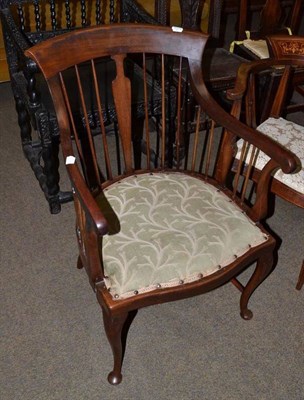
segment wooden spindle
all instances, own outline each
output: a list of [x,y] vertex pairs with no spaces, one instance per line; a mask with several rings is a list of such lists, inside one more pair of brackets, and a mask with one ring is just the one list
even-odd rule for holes
[[249,160],[248,164],[245,159],[246,167],[246,171],[245,178],[242,189],[241,196],[241,201],[243,202],[245,198],[247,190],[251,172],[256,158],[256,152],[257,148],[254,146],[248,145],[251,147],[251,151]]
[[56,11],[55,6],[55,0],[50,0],[50,8],[51,22],[52,30],[55,31],[57,27]]
[[85,0],[81,0],[81,23],[82,27],[85,27],[87,25],[86,12],[86,2]]
[[96,0],[96,4],[95,6],[96,10],[95,11],[96,21],[96,25],[98,25],[102,24],[101,7],[101,0]]
[[77,149],[80,160],[83,164],[84,160],[84,159],[80,142],[78,133],[75,124],[74,118],[71,107],[65,83],[63,77],[61,73],[59,73],[59,77],[63,94],[68,113],[70,122],[71,124],[72,135],[73,134]]
[[115,11],[115,0],[110,0],[110,23],[112,23],[116,22]]
[[196,120],[195,118],[196,124],[194,136],[194,142],[192,156],[192,160],[191,171],[194,173],[197,160],[198,141],[199,139],[200,121],[201,112],[201,108],[202,107],[198,106],[196,108]]
[[161,99],[162,105],[161,104],[162,114],[162,119],[161,126],[162,124],[161,131],[161,168],[165,168],[165,161],[166,141],[166,104],[165,99],[166,95],[165,90],[165,61],[164,54],[162,54],[161,57],[161,81],[162,101]]
[[211,126],[208,137],[207,148],[207,152],[205,168],[205,178],[207,178],[209,172],[211,160],[212,149],[214,138],[215,122],[213,119],[211,122]]
[[235,178],[233,190],[233,197],[235,197],[237,192],[237,190],[239,183],[240,178],[242,169],[243,168],[244,160],[247,154],[248,154],[248,150],[249,146],[248,142],[244,141],[242,147],[239,161],[237,167],[237,171],[235,175]]
[[100,177],[97,160],[95,148],[92,136],[92,134],[88,117],[88,112],[87,107],[85,102],[84,93],[80,77],[78,65],[75,65],[75,69],[76,75],[77,80],[78,90],[80,97],[82,109],[84,115],[86,131],[87,133],[87,137],[89,142],[89,146],[92,158],[93,166],[98,185],[100,185],[101,184]]
[[144,52],[143,54],[143,74],[144,80],[143,78],[144,90],[144,95],[145,123],[145,127],[146,147],[147,167],[149,170],[151,161],[150,158],[150,141],[149,120],[148,99],[147,79],[146,64],[146,56]]
[[19,19],[20,27],[23,32],[25,31],[25,23],[24,12],[21,4],[18,4],[17,9],[17,11]]
[[41,25],[40,10],[39,3],[37,0],[33,2],[34,8],[35,20],[36,26],[36,30],[38,33],[41,29]]
[[71,29],[71,13],[70,4],[70,0],[65,0],[65,11],[66,21],[66,25],[67,29]]
[[178,80],[177,101],[177,119],[176,136],[175,140],[176,150],[176,157],[177,169],[179,169],[180,165],[180,152],[181,132],[181,123],[182,97],[182,57],[180,57],[179,62]]
[[100,123],[101,133],[103,144],[104,155],[105,159],[106,169],[108,179],[113,179],[113,175],[112,171],[110,158],[108,145],[104,123],[103,117],[102,106],[98,84],[97,76],[96,71],[95,64],[94,60],[91,60],[92,71],[93,75],[94,86],[97,103],[98,112]]

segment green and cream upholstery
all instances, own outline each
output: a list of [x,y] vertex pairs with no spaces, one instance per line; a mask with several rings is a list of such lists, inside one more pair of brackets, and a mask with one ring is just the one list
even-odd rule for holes
[[249,249],[266,241],[267,237],[226,195],[207,182],[186,174],[157,172],[152,174],[148,173],[128,177],[107,187],[97,200],[105,213],[110,226],[110,233],[103,238],[102,248],[107,287],[115,300],[154,290],[161,287],[170,287],[194,281],[215,273],[231,263],[238,257],[246,253]]

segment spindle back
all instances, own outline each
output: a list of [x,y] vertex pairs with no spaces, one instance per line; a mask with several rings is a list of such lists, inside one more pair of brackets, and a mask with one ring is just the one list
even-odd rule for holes
[[[177,32],[173,29],[135,24],[114,24],[106,26],[84,29],[46,41],[28,50],[25,55],[33,58],[44,74],[53,98],[61,136],[61,141],[65,159],[76,155],[76,159],[82,167],[84,177],[92,192],[99,191],[123,176],[159,170],[168,170],[198,175],[218,186],[224,187],[228,184],[233,148],[228,140],[222,140],[222,127],[235,137],[242,137],[250,143],[257,141],[259,146],[274,159],[266,169],[264,182],[258,189],[255,204],[249,212],[253,219],[257,220],[266,213],[267,205],[265,201],[265,182],[271,178],[270,172],[280,164],[287,170],[291,165],[283,155],[284,151],[275,149],[271,140],[244,126],[224,111],[208,93],[202,77],[201,62],[204,49],[208,36],[197,32]],[[187,99],[182,89],[182,81],[187,66],[192,90],[197,101],[192,122],[194,129],[189,129]],[[135,139],[133,129],[140,97],[143,110],[145,128],[140,147],[134,145]],[[105,135],[106,101],[111,97],[117,113],[113,128],[114,136]],[[104,57],[115,65],[110,71],[117,71],[111,76],[99,70]],[[112,82],[110,92],[105,90],[104,76]],[[168,66],[179,64],[179,72],[174,74]],[[161,96],[155,95],[154,89],[161,84]],[[95,125],[102,132],[101,136],[94,136]],[[232,196],[237,199],[240,195],[239,186]],[[73,164],[69,172],[76,170]],[[243,194],[240,201],[245,202]]]

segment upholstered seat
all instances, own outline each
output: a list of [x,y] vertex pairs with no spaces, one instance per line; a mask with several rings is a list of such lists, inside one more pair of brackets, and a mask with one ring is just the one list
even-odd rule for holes
[[[304,171],[303,167],[304,163],[304,144],[303,140],[304,134],[304,127],[293,122],[285,120],[284,118],[274,118],[270,117],[260,125],[259,125],[257,129],[269,136],[297,155],[302,165],[295,174],[284,174],[282,170],[278,170],[274,175],[276,179],[280,181],[289,187],[303,194],[304,194]],[[262,152],[259,152],[255,160],[255,167],[260,170],[264,167],[269,160],[269,157]],[[238,152],[236,158],[240,159],[243,144],[242,140],[238,142]],[[247,155],[247,160],[249,160],[250,154]]]
[[[154,173],[128,177],[113,184],[103,192],[115,212],[109,211],[108,220],[111,225],[111,233],[103,238],[103,252],[105,272],[107,276],[106,285],[114,298],[122,298],[154,290],[160,287],[170,287],[185,283],[193,282],[204,277],[215,273],[252,248],[266,240],[265,235],[227,196],[210,184],[200,179],[179,173]],[[104,195],[101,199],[104,208]]]
[[244,47],[251,51],[254,54],[260,59],[264,59],[269,58],[269,52],[266,40],[262,40],[262,39],[259,40],[245,39],[243,42]]

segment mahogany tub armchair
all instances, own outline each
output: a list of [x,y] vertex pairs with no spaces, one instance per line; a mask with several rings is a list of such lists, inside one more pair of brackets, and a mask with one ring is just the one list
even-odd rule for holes
[[[26,51],[26,55],[38,64],[45,77],[53,99],[59,126],[63,154],[73,191],[76,214],[76,233],[79,250],[78,268],[84,267],[103,312],[105,330],[113,352],[114,366],[108,377],[110,384],[119,384],[122,379],[123,340],[124,328],[133,312],[144,307],[198,295],[216,288],[232,280],[241,289],[240,312],[244,319],[252,319],[252,313],[248,308],[248,301],[253,292],[272,270],[275,240],[265,229],[261,221],[267,214],[267,195],[272,171],[280,167],[288,174],[298,166],[295,156],[263,134],[243,124],[223,110],[209,94],[203,79],[201,65],[204,48],[208,37],[202,33],[186,31],[178,32],[170,28],[136,24],[114,24],[107,26],[85,29],[52,39],[39,44]],[[247,205],[237,189],[229,190],[226,184],[231,167],[232,145],[226,140],[228,132],[249,142],[263,150],[271,159],[262,171],[254,205]],[[165,64],[168,57],[178,58],[179,65],[188,64],[192,91],[197,103],[197,122],[201,112],[208,113],[211,123],[205,131],[196,130],[191,136],[185,157],[179,160],[179,149],[183,140],[181,73],[180,67],[177,90],[173,93],[174,103],[170,102],[171,90],[167,83]],[[132,147],[132,80],[125,74],[129,57],[136,55],[142,59],[143,73],[142,90],[145,94],[145,124],[146,154],[143,168],[135,171]],[[67,72],[75,77],[74,89],[78,91],[79,107],[85,117],[88,105],[84,96],[80,66],[84,63],[89,66],[98,108],[98,116],[102,134],[94,137],[87,119],[85,126],[90,147],[85,157],[71,110],[71,93],[65,83]],[[100,59],[110,57],[116,65],[116,76],[111,85],[117,115],[123,173],[117,173],[115,153],[111,149],[110,137],[105,134],[103,120],[103,106],[100,96],[103,90],[95,65]],[[147,102],[146,59],[152,54],[159,58],[158,66],[162,90],[161,115],[158,125],[153,124],[155,118]],[[243,286],[237,282],[237,276],[252,264],[256,264],[249,281]],[[89,158],[93,167],[89,170],[98,184],[92,191],[86,181],[86,162]],[[173,111],[176,118],[173,126],[166,123],[168,113]],[[176,152],[175,163],[168,162],[167,155]],[[226,130],[223,141],[217,125],[223,126]],[[152,160],[150,148],[160,156]],[[174,140],[165,140],[169,134]]]

